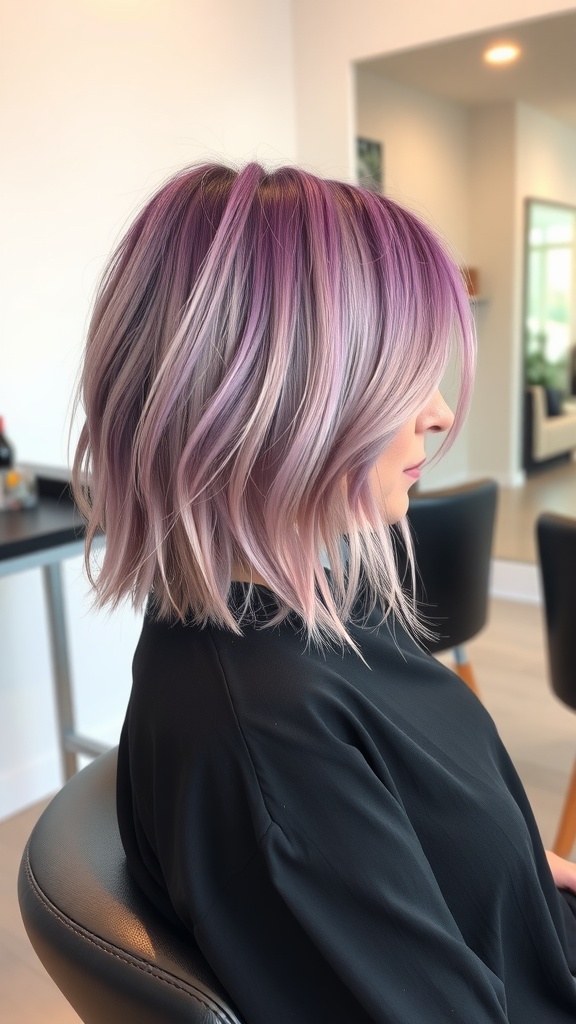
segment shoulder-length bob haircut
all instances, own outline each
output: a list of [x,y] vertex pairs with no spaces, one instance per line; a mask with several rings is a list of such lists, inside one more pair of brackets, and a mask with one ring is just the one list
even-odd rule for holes
[[[73,468],[74,495],[87,521],[87,569],[100,605],[130,597],[138,609],[150,594],[157,617],[218,624],[239,632],[249,601],[237,615],[229,596],[234,567],[258,573],[274,593],[278,607],[275,623],[294,611],[303,621],[309,640],[352,642],[346,627],[359,591],[415,633],[419,625],[409,586],[405,591],[396,566],[394,532],[385,521],[370,488],[369,472],[404,423],[417,414],[439,384],[454,348],[459,358],[459,397],[448,444],[461,424],[471,393],[475,344],[468,298],[460,273],[431,229],[390,199],[354,185],[323,179],[291,166],[269,172],[253,162],[239,171],[212,163],[185,169],[170,179],[144,207],[120,243],[104,275],[90,323],[78,397],[86,412]],[[105,553],[97,576],[90,575],[89,550],[99,530],[106,536]],[[407,526],[400,524],[412,560]]]

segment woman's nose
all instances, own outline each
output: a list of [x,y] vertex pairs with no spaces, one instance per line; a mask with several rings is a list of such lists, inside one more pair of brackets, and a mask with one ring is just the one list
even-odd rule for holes
[[451,428],[454,421],[454,414],[444,399],[438,388],[418,417],[417,424],[417,430],[422,433],[429,432],[444,432]]

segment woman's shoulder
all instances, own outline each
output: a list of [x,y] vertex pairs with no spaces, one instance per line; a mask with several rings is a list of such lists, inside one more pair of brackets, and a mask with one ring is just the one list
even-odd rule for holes
[[150,715],[165,715],[167,705],[173,708],[211,707],[222,719],[226,706],[239,721],[248,716],[263,714],[265,708],[273,716],[301,715],[311,700],[332,702],[336,699],[346,702],[346,692],[361,685],[360,675],[367,670],[361,657],[350,648],[342,648],[337,644],[318,646],[309,642],[299,621],[293,615],[274,625],[261,609],[241,622],[239,634],[214,624],[201,625],[190,622],[160,620],[150,613],[146,615],[133,663],[132,706],[146,707]]
[[155,721],[166,719],[174,728],[174,718],[179,716],[187,729],[191,720],[227,723],[231,730],[257,723],[256,736],[265,722],[296,723],[315,732],[349,727],[351,720],[372,732],[388,732],[393,721],[401,731],[430,730],[431,722],[445,712],[451,720],[455,707],[464,722],[470,719],[472,731],[478,727],[478,703],[458,678],[423,651],[392,621],[381,622],[378,612],[367,622],[349,627],[358,650],[333,643],[318,646],[310,642],[300,622],[291,616],[274,625],[271,606],[243,621],[240,633],[215,625],[159,621],[147,615],[134,661],[133,707]]
[[239,631],[235,632],[223,626],[157,619],[152,607],[147,612],[134,660],[134,681],[154,685],[154,679],[163,678],[165,687],[207,690],[218,681],[235,690],[256,696],[263,687],[268,699],[283,694],[288,698],[296,698],[304,691],[341,691],[349,687],[356,689],[393,686],[395,681],[403,685],[411,675],[426,679],[435,677],[438,666],[396,622],[384,620],[377,610],[365,620],[346,624],[357,648],[334,641],[317,644],[309,639],[302,621],[295,615],[289,615],[278,623],[275,619],[278,609],[270,592],[258,587],[257,599],[239,618]]

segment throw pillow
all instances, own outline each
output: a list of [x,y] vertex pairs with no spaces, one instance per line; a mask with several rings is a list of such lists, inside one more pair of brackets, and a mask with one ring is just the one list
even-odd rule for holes
[[564,395],[561,389],[548,387],[544,390],[546,391],[547,415],[550,417],[562,415],[562,404],[564,400]]

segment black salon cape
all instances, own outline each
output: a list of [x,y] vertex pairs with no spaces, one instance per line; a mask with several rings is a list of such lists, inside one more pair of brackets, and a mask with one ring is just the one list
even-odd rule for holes
[[[322,652],[307,646],[296,621],[263,631],[260,621],[244,628],[243,637],[222,629],[160,623],[147,616],[134,661],[134,683],[120,745],[117,811],[128,863],[137,882],[162,913],[188,928],[248,1024],[565,1024],[576,1019],[576,983],[566,962],[576,926],[554,885],[527,798],[486,710],[459,678],[420,650],[400,629],[351,627],[367,665],[352,650]],[[258,588],[266,613],[268,591]]]

